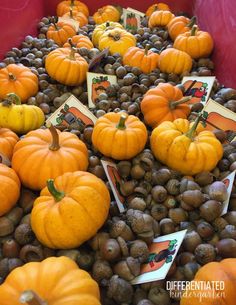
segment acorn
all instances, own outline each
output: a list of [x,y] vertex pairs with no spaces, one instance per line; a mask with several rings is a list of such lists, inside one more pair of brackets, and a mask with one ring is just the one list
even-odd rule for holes
[[20,221],[22,217],[23,213],[23,209],[17,206],[14,207],[14,208],[10,210],[7,214],[3,215],[6,217],[11,221],[14,226],[16,226]]
[[236,226],[236,211],[232,211],[228,212],[225,216],[224,214],[224,219],[230,224]]
[[6,236],[10,234],[14,231],[14,226],[13,222],[9,219],[7,217],[3,216],[4,217],[0,217],[0,237]]
[[22,207],[25,214],[29,213],[32,209],[33,205],[34,202],[37,197],[37,195],[35,194],[30,190],[23,188],[22,188],[20,197],[18,202],[21,207]]
[[128,208],[131,209],[135,209],[143,211],[146,209],[146,203],[144,199],[139,197],[135,197],[129,202],[128,203]]
[[193,230],[196,230],[196,227],[194,223],[189,221],[184,221],[179,224],[179,229],[182,230],[186,230],[186,228],[188,232],[189,232]]
[[117,241],[119,245],[122,257],[126,257],[129,256],[129,251],[128,246],[126,242],[123,238],[119,236],[118,238],[117,236]]
[[5,258],[1,260],[0,261],[0,279],[3,278],[3,279],[13,270],[18,267],[22,266],[23,264],[22,260],[21,260],[18,258]]
[[149,250],[147,244],[142,240],[136,240],[132,242],[130,242],[129,252],[131,257],[139,259],[140,262],[143,263],[146,261],[149,255]]
[[57,256],[65,256],[76,262],[77,260],[77,259],[79,252],[77,249],[64,249],[66,250],[61,250],[57,251]]
[[188,215],[186,211],[184,209],[180,208],[176,208],[172,209],[169,209],[168,215],[175,224],[178,224],[182,222],[187,220],[188,219]]
[[211,239],[215,232],[213,226],[207,222],[204,222],[204,221],[199,224],[198,223],[197,230],[198,234],[205,240]]
[[85,250],[81,249],[82,250],[79,250],[77,254],[76,261],[80,268],[84,270],[89,271],[92,267],[94,263],[94,256],[92,252],[90,251]]
[[220,239],[231,238],[235,240],[236,240],[236,226],[232,225],[226,225],[224,229],[220,232]]
[[197,261],[202,265],[206,264],[215,260],[216,256],[216,252],[214,246],[210,244],[199,244],[196,248],[194,252],[195,256]]
[[177,201],[174,196],[170,195],[167,195],[167,197],[163,203],[161,203],[169,209],[174,208],[175,208],[177,204]]
[[14,237],[19,244],[21,245],[25,245],[31,243],[35,238],[35,236],[30,225],[26,224],[21,224],[15,229],[14,236]]
[[103,244],[101,248],[100,247],[100,251],[102,258],[103,259],[109,261],[113,261],[118,259],[121,255],[121,253],[119,244],[116,239],[107,239]]
[[193,280],[195,276],[195,275],[199,269],[200,267],[200,265],[198,263],[194,262],[189,262],[185,264],[183,268],[183,273],[185,277],[186,280],[189,281]]
[[154,170],[152,173],[152,184],[155,185],[162,185],[162,186],[166,184],[170,179],[171,177],[171,173],[169,169],[163,168],[156,171]]
[[108,290],[107,291],[107,295],[108,297],[113,299],[119,304],[130,304],[132,300],[133,296],[133,288],[131,284],[127,281],[121,278],[117,275],[113,275],[115,276],[112,276],[109,282]]
[[178,254],[176,259],[177,265],[183,266],[188,263],[195,262],[196,260],[194,254],[190,252],[184,251],[186,252],[180,252],[182,253]]
[[215,231],[220,232],[228,225],[228,222],[222,217],[217,217],[212,223],[215,230]]
[[94,251],[99,251],[103,245],[106,241],[107,240],[108,240],[110,236],[109,237],[109,233],[105,232],[98,232],[91,240],[90,238],[89,244]]
[[99,283],[103,280],[108,280],[112,277],[113,273],[111,267],[107,261],[98,259],[94,263],[92,269],[92,275],[95,280]]
[[201,191],[199,190],[187,190],[181,194],[181,200],[183,200],[186,204],[191,206],[195,208],[198,208],[204,201],[204,197]]
[[235,240],[231,238],[227,238],[225,239],[221,239],[216,245],[217,254],[221,256],[223,258],[236,258],[236,240]]
[[[138,304],[147,298],[147,292],[141,288],[138,287],[135,291],[134,294],[132,302],[136,305]],[[151,303],[147,304],[146,305],[151,305],[149,304]],[[143,305],[145,305],[145,304],[144,302]]]
[[129,180],[131,181],[126,181],[120,184],[120,191],[123,196],[127,196],[131,195],[134,191],[135,188],[137,184],[134,180]]
[[38,262],[43,260],[44,258],[43,251],[41,246],[35,246],[28,244],[26,245],[25,245],[21,248],[19,256],[21,260],[25,263],[30,262]]
[[2,246],[2,253],[3,257],[12,258],[17,258],[19,254],[20,250],[20,247],[18,243],[13,239],[9,239],[5,241]]
[[170,179],[165,186],[165,187],[167,191],[170,195],[178,195],[180,192],[180,182],[176,179]]
[[219,241],[220,239],[218,234],[216,232],[212,237],[212,238],[207,241],[207,243],[212,245],[215,246],[216,246],[216,245]]
[[211,222],[217,218],[220,217],[222,210],[222,204],[219,202],[215,200],[209,200],[202,204],[200,208],[200,213],[201,217],[205,219],[206,221]]
[[117,168],[119,173],[122,178],[126,178],[130,175],[131,167],[131,165],[132,167],[131,162],[127,161],[121,161],[117,164]]
[[187,232],[184,238],[183,243],[183,248],[188,252],[194,253],[195,250],[198,245],[202,243],[202,240],[199,234],[195,231],[189,231],[191,232]]
[[128,257],[124,260],[122,260],[115,264],[113,268],[114,273],[126,280],[129,281],[133,279],[140,274],[140,262],[136,259],[132,257]]
[[151,209],[151,215],[154,219],[158,221],[162,219],[167,217],[168,213],[168,209],[164,205],[160,204],[154,204]]
[[195,176],[194,178],[195,182],[201,186],[205,186],[212,183],[214,178],[213,174],[211,172],[205,171],[203,172],[202,172],[196,175]]
[[209,195],[212,200],[214,200],[222,202],[226,200],[228,196],[227,189],[226,185],[223,182],[219,181],[214,181],[209,187]]
[[201,189],[199,185],[196,182],[189,179],[183,177],[180,182],[180,193],[182,193],[189,190],[199,190]]
[[166,189],[163,186],[157,185],[153,187],[151,193],[153,198],[157,203],[162,202],[167,198],[167,193]]
[[175,232],[175,225],[172,219],[166,218],[164,218],[160,220],[160,230],[162,235],[170,234],[171,233]]
[[142,168],[140,164],[138,164],[134,165],[131,169],[131,172],[130,173],[133,179],[137,179],[138,180],[143,178],[145,174],[145,170]]
[[110,236],[113,238],[117,238],[119,236],[123,238],[124,240],[129,241],[134,239],[134,237],[133,233],[131,229],[124,221],[120,220],[116,222],[114,222],[112,223],[110,229]]
[[169,297],[169,292],[163,288],[158,287],[154,287],[152,288],[151,288],[148,294],[148,299],[156,305],[162,304],[160,305],[169,305],[171,304],[170,295]]

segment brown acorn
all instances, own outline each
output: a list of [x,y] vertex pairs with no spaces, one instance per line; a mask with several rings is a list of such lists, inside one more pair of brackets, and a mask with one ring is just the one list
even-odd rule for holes
[[184,177],[183,177],[180,182],[180,193],[182,193],[186,191],[193,190],[200,190],[200,186],[194,181],[191,180]]
[[151,193],[153,198],[155,202],[159,203],[164,201],[167,197],[167,193],[166,189],[163,186],[157,185],[153,187]]
[[188,219],[188,215],[186,211],[184,209],[180,208],[175,208],[173,209],[169,209],[168,215],[172,220],[175,224],[180,224],[182,222],[187,220]]
[[180,182],[176,179],[170,179],[165,186],[165,187],[167,191],[170,195],[178,195],[180,192]]
[[205,219],[206,221],[210,222],[214,220],[219,217],[220,217],[222,210],[222,204],[219,202],[215,200],[209,200],[207,201],[201,205],[200,209],[200,213],[201,217]]
[[111,261],[117,260],[121,255],[120,247],[119,244],[116,239],[107,239],[103,244],[103,245],[100,250],[101,255],[104,260]]
[[4,216],[8,218],[13,224],[15,226],[19,223],[22,217],[23,213],[23,209],[17,206],[16,206],[12,209],[6,214]]
[[219,181],[214,181],[209,187],[209,195],[212,200],[214,200],[222,202],[226,200],[228,196],[227,189],[226,185],[223,182]]
[[151,210],[151,214],[154,219],[158,221],[166,217],[167,217],[168,213],[168,210],[164,205],[160,204],[156,204],[152,206]]
[[83,249],[79,250],[76,259],[76,261],[80,268],[84,270],[89,271],[91,269],[94,262],[94,256],[92,252],[91,251],[81,250]]
[[43,251],[41,246],[35,246],[28,244],[21,248],[19,256],[21,260],[25,263],[30,262],[38,262],[43,260],[44,258]]
[[94,251],[100,250],[105,241],[110,237],[108,233],[104,232],[98,232],[89,242],[90,245]]
[[119,244],[120,249],[121,253],[122,256],[125,257],[129,256],[129,251],[128,246],[126,242],[123,238],[119,236],[118,238],[117,236],[117,241]]
[[236,226],[236,211],[232,211],[228,212],[225,216],[224,214],[224,219],[230,224]]
[[76,262],[77,260],[77,259],[79,252],[77,249],[64,249],[66,250],[61,250],[57,251],[57,256],[65,256],[71,259]]
[[95,280],[99,283],[103,280],[105,279],[108,280],[112,277],[113,273],[112,269],[108,262],[103,260],[96,260],[93,265],[92,270],[92,275]]
[[142,240],[136,240],[132,242],[131,241],[129,249],[130,255],[131,257],[139,259],[139,261],[143,263],[144,262],[147,260],[149,254],[149,250],[147,244]]
[[131,167],[131,165],[132,167],[131,162],[127,161],[121,161],[117,164],[117,168],[119,173],[122,178],[126,178],[130,175]]
[[141,287],[137,287],[137,288],[134,293],[133,300],[132,300],[134,304],[137,304],[143,300],[145,300],[147,297],[147,292],[143,289]]
[[8,217],[2,216],[4,217],[0,217],[0,237],[6,236],[10,234],[14,231],[14,225],[12,221],[7,218]]
[[162,204],[168,208],[168,209],[175,208],[177,204],[177,201],[174,196],[170,195],[168,195],[164,202]]
[[222,217],[217,217],[212,223],[215,230],[215,231],[220,232],[226,227],[227,224],[228,226],[228,222]]
[[195,276],[195,275],[199,269],[200,267],[200,265],[196,262],[190,262],[186,263],[183,267],[183,273],[185,277],[186,280],[189,281],[193,280]]
[[164,218],[160,220],[160,230],[162,235],[170,234],[171,233],[175,232],[175,225],[172,219],[168,218]]
[[21,193],[18,204],[22,207],[25,214],[29,213],[32,209],[33,205],[34,202],[37,197],[37,195],[35,194],[30,190],[23,188],[21,191]]
[[169,305],[171,304],[170,295],[169,297],[169,292],[162,288],[156,287],[152,287],[154,288],[151,288],[148,294],[148,299],[156,305],[160,304],[165,305]]
[[146,209],[146,203],[144,199],[139,197],[135,197],[129,202],[128,203],[128,208],[131,209],[135,209],[143,211]]
[[191,232],[187,232],[184,238],[183,243],[183,247],[185,250],[186,251],[193,253],[198,245],[202,243],[202,240],[199,234],[195,231],[189,231]]
[[178,254],[176,259],[177,265],[183,266],[188,263],[193,262],[197,261],[196,260],[195,257],[193,253],[189,252],[185,251],[187,252],[182,252],[179,254]]
[[131,284],[127,281],[123,279],[118,277],[118,275],[113,275],[115,276],[112,276],[109,282],[109,284],[107,292],[107,296],[112,299],[113,299],[119,304],[130,304],[132,300],[133,294],[133,288]]
[[9,239],[5,241],[2,246],[2,253],[3,257],[12,258],[17,258],[19,254],[20,250],[20,247],[18,243],[13,239]]
[[18,267],[22,266],[23,264],[23,262],[18,258],[5,258],[1,260],[0,261],[0,279],[5,279],[6,276],[13,270]]
[[212,225],[207,222],[204,222],[204,221],[199,224],[198,223],[197,230],[198,234],[205,240],[211,239],[215,232],[213,227],[212,226]]
[[122,278],[128,281],[132,280],[133,279],[140,274],[140,262],[136,259],[132,257],[128,257],[124,260],[122,260],[115,264],[113,268],[113,272]]
[[223,258],[236,258],[236,241],[234,239],[230,238],[226,238],[219,241],[216,245],[217,254],[219,255]]
[[184,192],[183,192],[181,196],[181,198],[186,204],[191,206],[195,208],[198,208],[204,201],[204,197],[201,191],[199,190],[188,190]]
[[31,243],[35,238],[35,236],[32,230],[30,225],[26,224],[20,224],[16,229],[14,235],[15,238],[17,242],[21,245],[25,245]]
[[131,172],[130,173],[133,179],[137,179],[138,180],[144,177],[145,173],[145,171],[141,166],[140,164],[138,164],[134,165],[131,169]]
[[195,182],[201,186],[205,186],[212,183],[213,182],[213,178],[214,178],[213,174],[210,172],[205,171],[200,173],[195,176]]
[[126,181],[120,184],[120,189],[121,193],[123,196],[127,196],[131,195],[134,191],[135,188],[137,184],[134,180],[129,180],[131,181]]
[[135,239],[133,233],[131,229],[124,221],[120,220],[116,222],[114,222],[112,223],[110,229],[110,236],[113,238],[117,238],[119,236],[123,238],[123,239],[127,241]]
[[164,185],[169,181],[171,177],[171,173],[169,169],[163,168],[157,171],[153,171],[152,174],[152,184],[155,185]]
[[201,244],[197,246],[194,252],[195,256],[197,261],[202,265],[206,264],[215,260],[216,256],[216,254],[215,247],[210,244]]
[[212,238],[207,241],[207,243],[212,245],[215,246],[217,246],[215,245],[219,242],[220,238],[219,240],[219,236],[216,232],[212,237]]

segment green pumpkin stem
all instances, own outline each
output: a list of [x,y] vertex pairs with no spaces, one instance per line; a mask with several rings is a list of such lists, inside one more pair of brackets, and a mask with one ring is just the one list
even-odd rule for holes
[[128,116],[126,115],[128,114],[122,113],[120,117],[120,119],[116,127],[118,128],[116,129],[122,129],[120,130],[126,129],[125,122],[126,121]]
[[54,184],[54,179],[48,179],[47,182],[47,186],[48,190],[50,193],[54,198],[56,202],[58,202],[62,200],[65,196],[65,193],[62,191],[57,190]]
[[50,150],[55,151],[59,150],[60,147],[59,142],[59,136],[57,131],[55,127],[51,124],[46,127],[48,127],[52,137],[52,141],[49,147]]
[[8,75],[9,76],[9,80],[16,81],[16,78],[14,74],[10,72]]
[[170,101],[169,107],[171,110],[176,108],[176,106],[183,104],[189,101],[190,99],[191,101],[192,96],[186,96],[177,101],[171,102]]
[[48,305],[48,303],[40,298],[37,293],[36,293],[32,290],[25,290],[21,295],[19,301],[21,304],[36,305]]
[[190,21],[187,25],[187,27],[192,28],[197,22],[197,18],[198,17],[194,16],[190,19]]
[[7,101],[11,103],[9,104],[21,105],[21,100],[19,96],[17,94],[13,93],[9,93],[5,96],[7,96]]
[[197,29],[197,25],[194,25],[191,30],[191,31],[190,35],[193,36],[197,35],[196,34]]
[[185,135],[191,139],[193,139],[195,133],[198,125],[202,118],[202,114],[199,114],[194,122],[194,123],[191,128],[190,128],[188,132],[185,133]]

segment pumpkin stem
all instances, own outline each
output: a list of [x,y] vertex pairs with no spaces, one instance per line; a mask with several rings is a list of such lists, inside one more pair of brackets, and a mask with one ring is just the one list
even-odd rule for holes
[[74,5],[74,0],[71,0],[70,6],[73,7]]
[[194,122],[194,123],[190,129],[187,133],[184,134],[191,139],[194,137],[194,134],[198,125],[202,118],[202,114],[201,114],[199,115],[198,115],[195,121]]
[[75,44],[73,44],[72,39],[73,38],[68,38],[68,43],[69,43],[71,48],[75,47]]
[[193,36],[197,35],[196,34],[197,29],[197,25],[194,25],[191,30],[191,31],[190,35]]
[[108,36],[116,41],[120,40],[120,38],[121,38],[119,33],[115,33],[113,36],[113,34],[109,34]]
[[158,10],[158,5],[156,5],[158,4],[154,5],[153,9],[154,8],[153,12],[154,11],[158,11],[159,9]]
[[70,14],[70,18],[73,19],[74,19],[73,14],[73,10],[71,6],[70,8],[70,12],[69,10]]
[[43,300],[32,290],[25,290],[21,295],[19,300],[21,304],[36,305],[47,305],[47,302]]
[[184,103],[188,102],[192,97],[193,96],[188,96],[184,97],[179,100],[174,102],[170,102],[169,107],[171,110],[176,108],[176,106],[177,106]]
[[144,53],[146,57],[148,55],[148,51],[150,46],[147,44],[146,43],[145,50],[145,52]]
[[125,122],[128,116],[126,115],[128,114],[122,113],[120,117],[120,119],[116,127],[119,129],[124,130],[122,129],[126,129]]
[[54,183],[54,179],[48,179],[47,182],[47,186],[48,190],[50,193],[54,198],[56,202],[58,202],[62,200],[65,196],[65,193],[62,191],[58,191],[55,187]]
[[187,25],[187,27],[192,28],[197,22],[197,18],[198,17],[194,16],[190,19],[190,21]]
[[106,23],[106,27],[109,27],[110,26],[110,22],[108,20]]
[[49,147],[50,150],[55,151],[59,150],[60,147],[59,142],[59,136],[57,131],[55,127],[51,124],[46,126],[48,127],[52,137],[52,142]]
[[13,73],[9,72],[8,77],[9,75],[9,80],[15,81],[16,79],[15,75]]
[[7,102],[8,100],[11,104],[20,105],[21,105],[21,100],[19,96],[17,94],[13,93],[9,93],[5,96],[7,96]]
[[99,7],[98,12],[100,15],[103,13],[103,9],[101,8],[100,9]]

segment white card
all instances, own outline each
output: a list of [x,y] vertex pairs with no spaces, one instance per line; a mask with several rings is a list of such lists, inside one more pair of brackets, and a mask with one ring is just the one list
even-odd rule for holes
[[221,216],[227,213],[228,212],[228,208],[231,194],[234,181],[235,177],[235,175],[236,171],[233,171],[232,173],[227,176],[227,177],[222,180],[222,182],[226,185],[227,189],[227,198],[223,203],[223,209],[221,215]]

